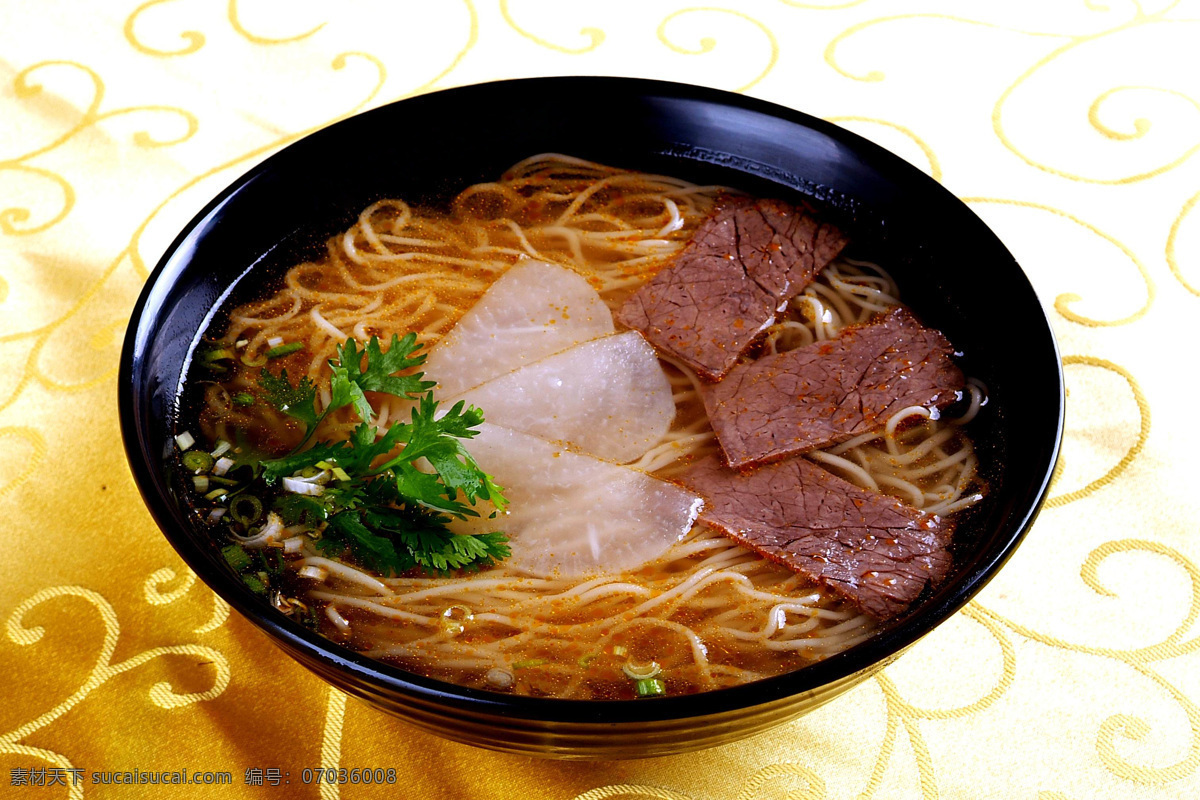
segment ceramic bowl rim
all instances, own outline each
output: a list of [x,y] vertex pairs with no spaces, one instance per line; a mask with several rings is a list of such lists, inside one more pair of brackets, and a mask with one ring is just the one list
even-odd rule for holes
[[501,87],[507,90],[534,89],[536,84],[599,81],[635,92],[696,97],[789,120],[862,149],[905,180],[918,182],[925,190],[944,193],[973,217],[974,213],[930,177],[888,151],[840,127],[786,107],[713,89],[645,79],[582,76],[509,80],[459,87],[401,100],[340,121],[320,131],[298,139],[244,173],[209,202],[179,233],[151,272],[133,310],[121,356],[118,389],[122,435],[133,476],[159,529],[192,570],[235,610],[286,649],[350,677],[378,694],[405,696],[417,701],[449,706],[470,713],[492,714],[534,724],[580,722],[607,725],[678,720],[744,710],[803,694],[843,680],[895,656],[949,618],[978,593],[1011,556],[1028,531],[1045,500],[1062,441],[1064,425],[1063,379],[1058,347],[1043,309],[1042,316],[1058,366],[1057,420],[1052,454],[1043,471],[1026,484],[1035,486],[1031,501],[1009,520],[1007,540],[971,572],[958,577],[955,590],[909,616],[899,624],[846,651],[799,670],[744,685],[697,694],[659,698],[650,703],[621,700],[565,700],[502,694],[462,687],[411,673],[350,651],[276,613],[231,576],[214,569],[190,530],[179,528],[175,505],[159,488],[142,443],[133,389],[135,370],[163,310],[161,302],[168,288],[188,266],[186,258],[180,259],[180,251],[190,235],[244,186],[287,163],[293,149],[311,145],[339,126],[394,111],[395,105],[453,101],[455,95]]

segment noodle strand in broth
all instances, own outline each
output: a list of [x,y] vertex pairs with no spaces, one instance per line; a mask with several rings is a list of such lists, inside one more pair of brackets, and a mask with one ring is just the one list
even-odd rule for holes
[[[770,562],[713,530],[699,524],[657,561],[630,572],[575,581],[531,576],[504,564],[470,574],[375,576],[325,557],[305,538],[288,569],[318,569],[324,580],[302,583],[301,600],[323,609],[325,634],[376,658],[460,685],[566,698],[634,697],[634,676],[655,674],[667,679],[671,694],[722,688],[790,671],[848,648],[872,635],[878,623],[801,575]],[[330,403],[328,361],[347,337],[385,339],[413,331],[424,346],[433,346],[508,268],[527,257],[562,265],[584,276],[613,310],[683,249],[725,188],[616,169],[558,154],[541,154],[517,163],[497,181],[469,186],[454,199],[448,213],[417,209],[398,199],[381,200],[365,208],[349,231],[330,239],[321,258],[289,268],[277,293],[233,308],[218,342],[257,366],[275,341],[300,342],[304,349],[278,360],[294,378],[305,374],[318,386],[317,412]],[[895,496],[918,509],[946,516],[981,498],[975,452],[963,428],[987,400],[983,386],[971,382],[969,407],[960,419],[915,406],[896,413],[885,427],[807,456],[850,482]],[[900,303],[897,283],[878,264],[841,257],[828,266],[765,333],[763,352],[776,353],[835,337],[843,329]],[[255,387],[258,368],[236,363],[230,375],[204,386],[199,425],[210,441],[246,441],[279,452],[300,444],[302,429],[270,407],[241,407],[230,399]],[[694,459],[719,451],[700,396],[700,381],[685,365],[663,357],[676,407],[676,419],[665,436],[630,466],[669,479]],[[339,411],[321,425],[322,440],[347,438],[358,420]],[[402,400],[380,396],[374,400],[380,429],[408,412]]]

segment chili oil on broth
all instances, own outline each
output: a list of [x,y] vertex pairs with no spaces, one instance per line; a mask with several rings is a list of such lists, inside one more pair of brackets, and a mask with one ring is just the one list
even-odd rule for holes
[[[311,543],[290,559],[284,593],[317,610],[321,633],[354,649],[417,673],[472,687],[561,698],[608,699],[634,697],[637,677],[657,675],[671,695],[723,688],[790,671],[852,646],[875,632],[875,622],[803,577],[771,562],[701,524],[658,560],[631,572],[576,581],[532,577],[503,564],[471,574],[371,576],[346,563],[319,583],[296,577],[296,570],[322,556]],[[346,338],[385,340],[414,331],[425,348],[432,347],[508,268],[527,257],[559,264],[584,275],[613,311],[681,250],[724,189],[609,168],[561,156],[533,156],[508,170],[499,181],[468,186],[444,211],[413,208],[400,200],[380,200],[362,211],[353,227],[329,239],[321,255],[287,270],[277,291],[232,309],[216,344],[246,356],[234,360],[228,373],[199,380],[199,429],[208,441],[240,441],[280,456],[301,442],[304,427],[262,402],[242,408],[233,398],[255,394],[263,355],[274,341],[301,342],[303,349],[270,361],[272,372],[284,366],[293,380],[305,374],[318,385],[318,409],[329,402],[328,361]],[[878,434],[865,435],[809,456],[840,476],[936,513],[951,514],[981,497],[973,448],[963,426],[987,400],[980,386],[971,383],[961,419],[933,418],[925,409],[904,409]],[[772,353],[836,336],[839,330],[900,302],[895,281],[876,265],[841,258],[829,266],[768,331],[761,347]],[[699,394],[699,381],[685,366],[663,358],[678,413],[667,435],[631,466],[668,479],[690,461],[718,449]],[[344,439],[358,422],[347,409],[329,416],[314,439]],[[379,428],[408,413],[402,400],[371,394]]]

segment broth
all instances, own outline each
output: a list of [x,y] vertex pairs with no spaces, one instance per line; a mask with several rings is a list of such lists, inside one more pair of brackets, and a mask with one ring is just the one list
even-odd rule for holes
[[[299,523],[288,528],[291,553],[277,541],[234,565],[278,610],[350,647],[415,672],[462,685],[532,695],[587,699],[634,698],[653,680],[670,695],[713,690],[795,670],[867,639],[879,623],[816,583],[699,524],[661,557],[634,570],[577,580],[526,574],[502,562],[475,572],[432,575],[415,569],[398,575],[370,574],[346,558],[331,560],[314,546],[321,525]],[[330,404],[330,361],[347,338],[389,340],[413,331],[424,348],[432,348],[510,267],[528,258],[560,265],[584,276],[613,312],[685,246],[718,199],[732,190],[606,167],[563,156],[543,154],[514,165],[499,181],[467,187],[445,210],[415,209],[398,199],[369,205],[350,229],[330,239],[319,258],[288,268],[279,289],[228,310],[223,329],[207,332],[205,347],[233,356],[195,359],[186,390],[193,413],[180,422],[209,451],[229,443],[225,456],[236,461],[226,482],[197,495],[196,512],[224,543],[255,536],[254,524],[231,524],[238,492],[256,497],[266,509],[279,494],[240,465],[252,455],[278,457],[303,444],[306,426],[263,400],[261,370],[308,378],[315,384],[317,410]],[[807,456],[841,477],[942,516],[956,514],[982,497],[974,450],[965,426],[987,401],[981,385],[969,383],[962,403],[939,416],[906,409],[882,429]],[[878,264],[841,257],[795,298],[757,346],[760,352],[779,352],[837,336],[839,330],[900,302],[896,283]],[[677,410],[668,434],[629,466],[668,480],[695,459],[719,451],[694,375],[679,361],[661,358]],[[359,422],[349,406],[324,419],[315,440],[336,441],[350,438]],[[383,394],[368,393],[380,431],[410,413],[411,403]]]

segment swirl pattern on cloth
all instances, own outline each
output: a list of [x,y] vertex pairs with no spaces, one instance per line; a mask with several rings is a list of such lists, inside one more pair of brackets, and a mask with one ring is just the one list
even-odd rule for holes
[[[1187,375],[1200,292],[1200,74],[1193,40],[1200,27],[1200,0],[1085,0],[1073,3],[936,3],[931,0],[762,0],[701,6],[623,1],[566,5],[543,0],[438,3],[139,0],[116,5],[18,1],[6,5],[0,33],[0,283],[0,506],[10,552],[0,590],[0,785],[18,768],[232,769],[278,766],[291,772],[296,795],[323,799],[395,796],[395,786],[296,786],[304,768],[396,767],[406,796],[619,800],[702,800],[983,797],[1163,799],[1200,796],[1200,546],[1194,460],[1200,441]],[[177,230],[225,184],[279,148],[338,119],[392,100],[458,84],[555,73],[638,75],[735,89],[821,116],[888,146],[961,196],[998,232],[1029,273],[1061,341],[1068,392],[1066,441],[1046,507],[1019,553],[978,599],[876,677],[815,713],[754,738],[695,755],[627,763],[555,764],[471,749],[417,732],[334,691],[286,660],[179,561],[156,532],[124,466],[113,400],[119,348],[129,311],[151,267]],[[369,168],[376,151],[366,146],[354,168]]]

